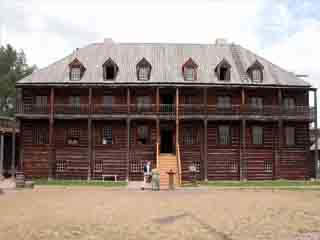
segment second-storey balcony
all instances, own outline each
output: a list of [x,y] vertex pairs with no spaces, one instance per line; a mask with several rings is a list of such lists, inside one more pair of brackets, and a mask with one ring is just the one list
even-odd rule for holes
[[[313,107],[303,106],[297,106],[289,108],[275,105],[266,105],[259,107],[246,104],[247,105],[229,105],[225,106],[198,104],[180,104],[178,107],[178,114],[179,118],[198,117],[208,116],[210,118],[217,116],[220,118],[226,117],[227,120],[230,117],[246,117],[255,119],[261,117],[279,119],[277,118],[290,119],[313,120],[315,116],[315,110]],[[88,104],[54,104],[53,109],[53,113],[57,115],[87,115],[91,114],[96,115],[117,115],[152,116],[150,115],[157,116],[175,117],[177,109],[175,104],[159,104],[158,106],[155,104],[130,104],[129,106],[126,104],[92,104],[91,106]],[[17,103],[16,112],[21,115],[48,115],[50,112],[50,105],[28,104]]]

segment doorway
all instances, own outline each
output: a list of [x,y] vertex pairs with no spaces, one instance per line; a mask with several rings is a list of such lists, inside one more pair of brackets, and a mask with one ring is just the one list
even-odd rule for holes
[[160,153],[168,153],[172,154],[173,152],[173,133],[172,129],[162,129],[161,132],[161,144]]
[[173,95],[169,94],[164,94],[166,95],[162,95],[163,112],[165,112],[169,113],[173,112],[174,108],[173,106],[174,102],[174,98]]

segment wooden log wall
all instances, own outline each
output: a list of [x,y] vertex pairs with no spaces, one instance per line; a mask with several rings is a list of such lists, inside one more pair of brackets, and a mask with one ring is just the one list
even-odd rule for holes
[[48,144],[37,145],[33,143],[32,135],[33,129],[35,126],[44,128],[49,130],[48,121],[35,120],[31,121],[25,120],[21,122],[20,129],[22,145],[24,146],[23,153],[23,168],[26,178],[48,178],[48,167],[49,148]]
[[[240,122],[212,122],[208,121],[208,180],[239,180],[240,152]],[[218,142],[218,125],[229,125],[231,128],[231,140],[232,140],[230,145],[220,145]]]
[[[61,121],[57,120],[56,119],[54,128],[55,138],[55,163],[56,169],[55,174],[56,178],[71,179],[87,179],[88,175],[88,167],[89,167],[87,155],[88,149],[88,136],[87,121],[79,120],[76,121],[72,120],[69,121],[65,120]],[[70,128],[76,128],[80,129],[80,140],[79,144],[75,144],[73,145],[67,144],[67,133]],[[64,169],[61,171],[59,171],[59,165],[64,164]]]
[[[131,132],[130,136],[131,146],[129,173],[129,180],[134,181],[139,181],[143,180],[143,163],[149,160],[151,161],[152,168],[156,168],[156,121],[131,121]],[[141,125],[145,125],[149,126],[150,132],[150,142],[147,144],[141,144],[137,142],[137,127]]]
[[[274,175],[275,147],[275,142],[278,136],[277,131],[277,127],[276,123],[251,122],[247,122],[246,135],[246,149],[244,155],[245,160],[246,164],[247,174],[247,180],[272,180]],[[252,136],[252,128],[255,126],[261,126],[263,129],[263,145],[254,145],[252,141],[253,137]]]
[[[292,146],[285,146],[285,140],[281,149],[280,162],[280,178],[287,179],[304,179],[309,178],[313,176],[314,168],[314,161],[311,161],[309,156],[310,138],[309,140],[308,127],[309,129],[308,123],[289,123],[284,123],[284,130],[286,126],[294,126],[296,130],[295,133],[296,141],[296,145]],[[285,132],[282,132],[283,136],[285,136]]]
[[[119,180],[126,180],[127,162],[127,136],[126,121],[95,121],[93,125],[94,128],[93,131],[94,140],[93,145],[93,160],[94,164],[93,169],[93,178],[99,180],[102,178],[102,175],[117,175]],[[112,128],[113,144],[102,144],[102,138],[103,128],[108,126]]]
[[[203,150],[203,127],[200,121],[195,122],[181,122],[179,128],[180,135],[179,138],[180,150],[180,154],[182,173],[182,181],[191,181],[191,176],[189,170],[189,166],[196,165],[197,169],[199,168],[199,172],[197,173],[199,180],[203,180],[204,173]],[[197,133],[196,140],[193,144],[186,144],[184,141],[184,132],[185,128],[192,129],[192,132]]]

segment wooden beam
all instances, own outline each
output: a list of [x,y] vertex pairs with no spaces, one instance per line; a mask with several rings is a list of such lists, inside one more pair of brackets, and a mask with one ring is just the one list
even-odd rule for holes
[[317,114],[317,91],[315,88],[314,93],[314,109],[315,107],[314,114],[314,120],[315,138],[315,152],[314,156],[315,160],[315,178],[318,179],[320,178],[320,175],[318,163],[319,159],[318,146],[318,138],[319,136],[318,131]]
[[0,179],[1,181],[4,177],[3,175],[4,159],[4,134],[2,131],[0,134]]
[[13,179],[15,176],[15,167],[16,151],[16,124],[15,124],[12,129],[12,150],[11,167],[11,175]]
[[130,165],[130,137],[131,139],[130,132],[130,128],[131,130],[130,124],[131,122],[129,118],[128,118],[126,122],[127,126],[127,165],[126,178],[127,182],[129,181]]
[[208,181],[208,122],[206,118],[204,121],[204,135],[203,133],[204,141],[204,163],[203,161],[204,167],[204,180],[207,181]]
[[89,103],[88,121],[88,176],[88,180],[91,180],[92,168],[92,121],[91,117],[92,101],[92,88],[89,88],[88,105]]

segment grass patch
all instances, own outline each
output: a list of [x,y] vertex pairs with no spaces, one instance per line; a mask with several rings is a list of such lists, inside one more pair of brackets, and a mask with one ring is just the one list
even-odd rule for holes
[[83,180],[54,180],[40,179],[36,179],[32,181],[34,181],[35,185],[42,186],[92,186],[111,187],[118,187],[127,186],[127,182],[121,181],[116,182],[112,181],[99,181],[93,180],[89,181]]
[[199,182],[199,185],[211,187],[258,187],[265,188],[263,187],[270,188],[295,188],[300,189],[306,187],[319,187],[320,189],[320,181],[297,181],[279,180],[276,180],[272,181],[215,181],[203,182]]

